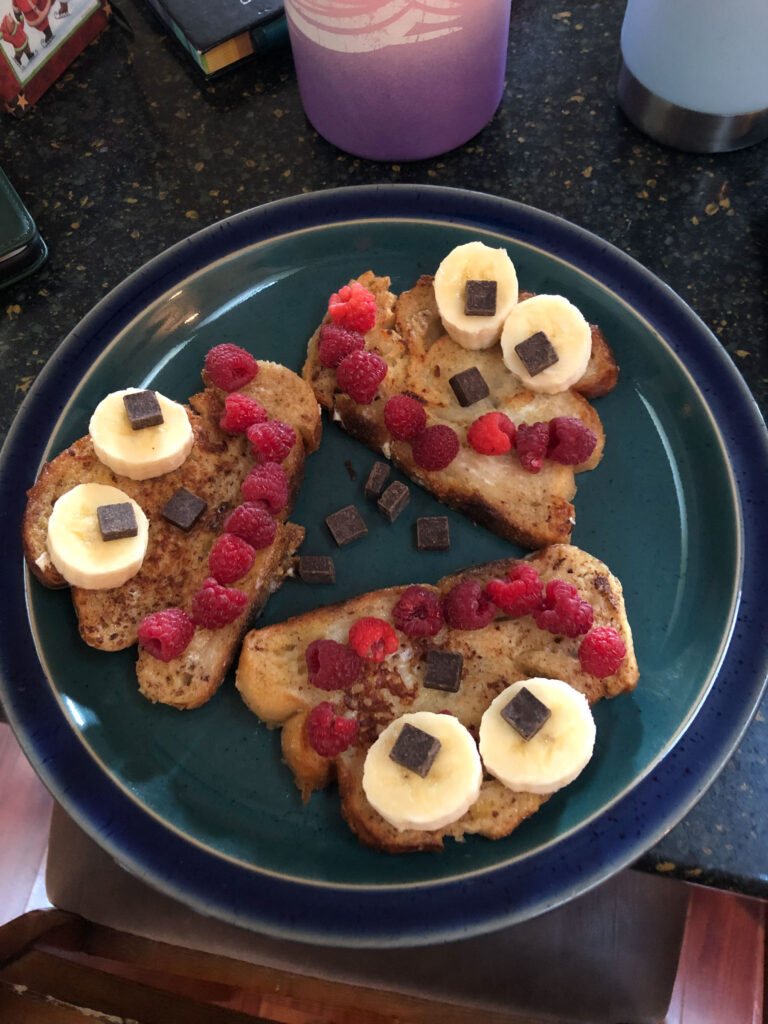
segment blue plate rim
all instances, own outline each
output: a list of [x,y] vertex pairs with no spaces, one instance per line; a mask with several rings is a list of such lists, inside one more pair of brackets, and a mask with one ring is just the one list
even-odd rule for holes
[[[8,718],[34,768],[62,805],[116,859],[150,884],[207,914],[283,938],[340,945],[392,947],[463,938],[535,916],[587,890],[637,858],[685,814],[719,773],[746,729],[766,684],[768,647],[757,629],[760,589],[757,570],[768,552],[768,532],[756,502],[743,500],[744,491],[768,468],[768,435],[752,395],[715,337],[680,297],[627,254],[569,221],[508,199],[442,186],[377,185],[325,190],[287,198],[246,211],[202,229],[156,256],[105,296],[63,341],[35,382],[20,409],[0,454],[0,524],[17,536],[24,501],[17,461],[23,451],[23,466],[38,465],[50,431],[36,429],[35,419],[41,406],[58,418],[81,374],[108,344],[110,334],[182,278],[239,248],[296,228],[384,218],[444,221],[502,233],[541,248],[541,233],[547,234],[546,252],[586,271],[648,321],[684,361],[721,433],[742,500],[740,512],[743,542],[742,591],[732,637],[712,688],[687,732],[650,775],[605,814],[546,850],[476,877],[394,890],[355,890],[355,907],[339,907],[337,889],[249,873],[192,846],[136,807],[127,807],[109,777],[99,776],[82,792],[77,779],[94,768],[86,752],[73,749],[70,727],[26,679],[40,670],[27,619],[22,561],[1,599],[7,634],[25,640],[0,646],[0,692]],[[639,806],[652,807],[653,824],[633,835],[632,822]],[[740,702],[731,701],[731,675],[738,677]],[[102,339],[100,352],[92,351],[95,337]]]

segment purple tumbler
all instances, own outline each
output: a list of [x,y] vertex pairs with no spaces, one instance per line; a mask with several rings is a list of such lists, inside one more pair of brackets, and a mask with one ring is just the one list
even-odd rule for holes
[[318,132],[335,145],[352,154],[374,160],[401,161],[420,159],[443,153],[467,141],[490,121],[503,94],[511,0],[284,0],[301,98],[307,117]]

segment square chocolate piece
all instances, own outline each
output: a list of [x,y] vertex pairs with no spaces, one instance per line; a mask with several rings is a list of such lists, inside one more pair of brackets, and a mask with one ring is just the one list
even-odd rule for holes
[[465,408],[489,396],[489,387],[477,367],[472,367],[449,378],[449,382],[460,405]]
[[378,499],[381,495],[383,491],[390,474],[390,466],[386,463],[378,461],[372,467],[364,488],[364,492],[367,497],[374,499]]
[[551,710],[530,691],[523,686],[502,710],[501,715],[520,735],[524,740],[529,740],[536,735],[551,715]]
[[428,773],[441,747],[440,739],[406,722],[402,728],[390,752],[390,758],[398,764],[424,778]]
[[497,282],[493,280],[477,280],[471,279],[466,281],[464,314],[470,316],[492,316],[496,314],[497,294]]
[[163,517],[174,525],[187,532],[194,526],[203,513],[207,506],[205,501],[184,487],[180,487],[172,496],[165,505],[162,510]]
[[349,505],[326,517],[325,521],[337,545],[342,546],[367,534],[367,527],[357,508],[353,505]]
[[335,583],[335,566],[332,558],[328,556],[301,555],[298,561],[298,573],[301,580],[306,583]]
[[407,505],[410,499],[410,492],[408,487],[400,481],[395,481],[388,486],[379,499],[377,505],[382,514],[388,519],[390,523],[394,521]]
[[544,332],[539,331],[514,347],[527,372],[532,378],[550,366],[558,362],[559,358],[555,349]]
[[133,505],[130,501],[98,506],[96,510],[102,539],[108,541],[137,536],[138,532],[138,526]]
[[450,549],[450,535],[448,518],[443,516],[435,517],[418,517],[416,523],[416,543],[418,551],[444,551]]
[[131,428],[137,430],[161,424],[163,420],[163,414],[155,392],[151,390],[141,390],[143,391],[130,392],[122,397]]
[[463,655],[457,652],[430,650],[427,655],[427,666],[424,681],[424,687],[450,692],[458,692],[460,687],[463,667]]

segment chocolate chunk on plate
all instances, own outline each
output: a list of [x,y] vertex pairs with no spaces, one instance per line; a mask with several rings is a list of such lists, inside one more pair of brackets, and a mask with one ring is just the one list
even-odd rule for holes
[[443,516],[435,517],[418,517],[416,523],[416,543],[418,551],[444,551],[450,549],[450,535],[448,518]]
[[550,366],[559,361],[557,353],[550,340],[544,332],[539,331],[514,347],[528,374],[532,377],[537,375]]
[[372,467],[364,488],[364,492],[367,497],[374,499],[378,499],[381,495],[383,491],[390,474],[390,466],[386,463],[378,461]]
[[324,556],[301,555],[298,561],[298,573],[301,580],[307,583],[335,583],[335,566],[332,558]]
[[192,528],[201,516],[206,508],[206,501],[184,487],[179,487],[162,509],[162,516],[174,525],[187,532]]
[[501,715],[520,735],[524,740],[529,740],[537,734],[551,715],[551,710],[530,691],[523,686],[502,710]]
[[466,281],[465,296],[465,303],[464,314],[470,316],[492,316],[496,314],[497,294],[497,282],[493,280],[478,280],[470,279]]
[[427,655],[427,666],[424,679],[424,687],[448,692],[458,692],[460,687],[463,667],[463,655],[457,652],[430,650]]
[[407,505],[410,499],[410,492],[408,487],[400,481],[394,481],[383,492],[377,503],[378,508],[387,519],[392,523],[397,518]]
[[163,423],[163,414],[155,392],[151,390],[143,390],[124,394],[123,400],[129,422],[133,430],[143,429]]
[[325,521],[337,545],[342,546],[367,534],[367,527],[357,508],[353,505],[349,505],[326,517]]
[[441,744],[439,739],[409,723],[405,723],[402,728],[390,752],[390,758],[398,764],[424,778],[429,772],[440,749]]
[[490,394],[489,387],[477,367],[472,367],[449,378],[449,382],[459,403],[463,408],[472,405],[486,397]]
[[102,539],[108,541],[137,536],[138,532],[138,526],[133,505],[130,501],[98,506],[96,510]]

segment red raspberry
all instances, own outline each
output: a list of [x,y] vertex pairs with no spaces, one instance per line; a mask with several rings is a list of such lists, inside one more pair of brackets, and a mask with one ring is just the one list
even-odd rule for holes
[[517,565],[508,573],[507,580],[495,579],[490,580],[485,589],[487,594],[498,608],[506,615],[516,618],[533,612],[541,606],[543,585],[537,570],[530,565]]
[[272,420],[266,423],[257,423],[247,429],[246,434],[251,445],[254,456],[264,461],[282,462],[288,455],[296,442],[296,434],[294,429],[291,425],[279,420]]
[[225,400],[225,409],[219,421],[221,429],[232,434],[245,433],[248,427],[256,423],[264,422],[269,418],[266,410],[255,400],[245,395],[236,392],[228,395]]
[[603,678],[616,672],[620,666],[626,654],[626,646],[617,632],[611,627],[597,627],[589,631],[580,644],[578,652],[579,661],[583,670],[596,677]]
[[376,353],[363,350],[357,350],[344,357],[337,368],[337,383],[340,390],[345,393],[356,402],[367,405],[372,402],[378,390],[378,386],[385,377],[388,369],[386,362]]
[[232,583],[246,575],[252,566],[255,558],[255,549],[241,537],[233,533],[224,533],[216,541],[209,555],[209,570],[212,576],[221,584],[227,584]]
[[258,503],[275,516],[288,504],[289,491],[287,475],[282,466],[276,462],[267,462],[252,468],[241,486],[242,495],[246,502]]
[[397,650],[399,643],[393,627],[387,621],[374,617],[363,617],[355,622],[349,632],[349,644],[359,655],[375,662],[380,662],[388,655]]
[[244,502],[235,508],[224,522],[224,532],[235,534],[249,543],[256,551],[269,546],[274,541],[277,531],[277,525],[273,517],[256,502]]
[[437,471],[445,468],[453,461],[460,449],[460,443],[456,433],[450,426],[439,424],[427,427],[412,440],[412,455],[417,465],[423,469],[430,471]]
[[328,309],[333,321],[345,327],[364,333],[370,330],[375,325],[377,308],[375,296],[359,282],[355,281],[350,284],[344,286],[330,297]]
[[546,455],[549,441],[549,425],[541,421],[530,425],[526,423],[520,424],[517,428],[515,445],[523,468],[532,473],[537,473],[541,470],[544,459]]
[[559,634],[573,638],[588,632],[593,622],[593,610],[591,605],[580,596],[575,586],[562,580],[551,580],[546,586],[545,597],[541,607],[532,613],[537,626],[554,634]]
[[468,431],[467,439],[472,448],[482,455],[499,455],[509,452],[514,442],[516,430],[513,422],[502,412],[490,412],[481,416],[473,422]]
[[496,611],[495,606],[476,580],[466,579],[455,585],[445,598],[444,607],[445,620],[453,628],[464,630],[480,629],[488,625],[493,619]]
[[356,720],[335,715],[332,705],[326,700],[314,707],[307,717],[306,724],[308,741],[312,749],[321,756],[329,758],[336,757],[349,747],[356,739],[358,731],[358,724]]
[[233,344],[225,343],[214,347],[208,352],[205,361],[205,370],[212,384],[228,392],[236,391],[252,380],[258,372],[259,367],[255,358],[244,349]]
[[422,586],[414,585],[406,588],[393,610],[394,625],[409,637],[435,636],[443,626],[444,619],[442,603],[437,594]]
[[365,348],[365,338],[359,331],[353,330],[336,323],[325,324],[320,328],[318,354],[321,364],[326,367],[337,368],[344,357],[353,351]]
[[317,639],[308,645],[305,652],[305,657],[310,684],[325,690],[343,689],[351,686],[358,678],[362,664],[362,659],[356,651],[345,645],[329,639]]
[[562,464],[569,465],[577,465],[586,461],[592,454],[597,443],[597,435],[590,429],[577,417],[560,416],[549,420],[549,441],[547,451],[547,457]]
[[410,441],[426,427],[426,412],[422,404],[414,398],[403,393],[392,397],[386,403],[384,409],[384,421],[389,432],[396,440]]
[[166,663],[182,654],[190,642],[196,628],[188,614],[179,608],[172,607],[167,609],[150,614],[143,619],[138,628],[138,642],[150,655]]
[[193,596],[191,606],[191,618],[196,625],[209,629],[218,629],[230,624],[243,612],[248,600],[246,593],[235,588],[223,586],[210,576],[204,582],[202,586]]

